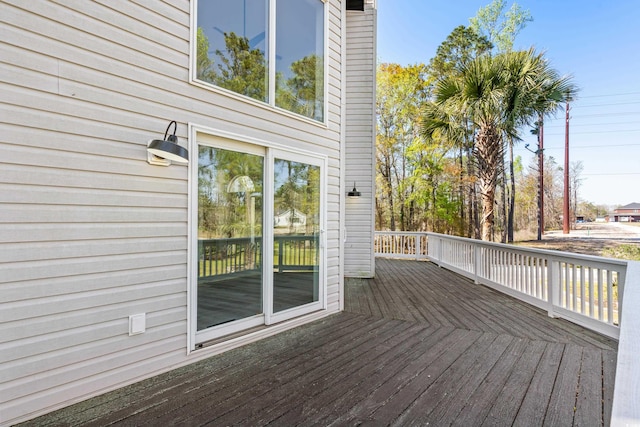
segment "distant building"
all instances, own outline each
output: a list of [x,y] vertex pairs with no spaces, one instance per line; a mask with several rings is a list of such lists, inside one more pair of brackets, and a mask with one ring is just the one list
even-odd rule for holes
[[607,219],[608,222],[640,222],[640,203],[635,202],[615,209],[613,213],[608,214]]

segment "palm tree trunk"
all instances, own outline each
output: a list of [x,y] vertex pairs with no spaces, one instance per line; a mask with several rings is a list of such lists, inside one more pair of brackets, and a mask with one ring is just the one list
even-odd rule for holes
[[481,126],[476,136],[475,154],[478,164],[478,175],[481,195],[482,207],[482,229],[481,238],[486,241],[490,241],[493,234],[494,224],[494,211],[497,171],[500,161],[502,150],[500,137],[495,127],[490,125]]
[[500,181],[501,185],[501,216],[500,220],[501,232],[501,243],[506,243],[507,237],[507,219],[508,215],[507,204],[508,194],[506,181],[505,164],[505,160],[504,156],[501,156],[501,164],[500,171],[501,177]]
[[[470,178],[468,185],[468,237],[478,239],[480,238],[478,210],[478,202],[476,182]],[[474,150],[472,145],[468,144],[466,149],[467,157],[467,177],[476,177],[474,165],[473,154]]]
[[509,164],[510,170],[510,177],[511,191],[509,197],[509,203],[508,222],[507,226],[508,230],[508,234],[507,239],[508,243],[512,243],[514,240],[514,221],[515,199],[515,184],[514,165],[513,142],[511,141],[509,148],[510,160]]
[[465,217],[464,213],[465,201],[464,176],[463,151],[463,147],[459,145],[458,157],[459,155],[459,172],[458,193],[459,215],[457,227],[457,231],[459,236],[464,236],[465,222]]

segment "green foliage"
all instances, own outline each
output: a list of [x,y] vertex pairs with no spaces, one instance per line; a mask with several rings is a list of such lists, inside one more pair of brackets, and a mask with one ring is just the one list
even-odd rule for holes
[[436,55],[429,63],[429,70],[431,75],[436,79],[440,79],[455,73],[461,68],[478,56],[488,52],[493,48],[492,43],[485,36],[470,28],[461,25],[455,28],[449,35],[440,45],[437,50]]
[[616,245],[618,246],[609,247],[604,249],[602,255],[606,257],[635,261],[640,261],[640,246],[631,244]]
[[276,94],[276,105],[301,115],[319,120],[323,120],[324,108],[324,75],[323,71],[324,67],[322,58],[314,54],[312,54],[292,63],[291,68],[293,76],[286,80],[282,74],[277,75]]
[[258,49],[250,49],[248,38],[237,36],[234,32],[224,33],[226,51],[216,49],[215,54],[218,60],[217,64],[209,55],[210,44],[202,28],[198,28],[197,35],[196,70],[198,80],[199,79],[250,97],[263,101],[267,99],[267,75],[266,60],[263,53]]
[[226,51],[216,49],[216,54],[221,61],[217,64],[218,71],[213,80],[214,84],[244,95],[260,100],[267,100],[267,87],[266,83],[267,79],[267,73],[266,60],[262,51],[258,49],[251,49],[248,38],[237,36],[234,32],[224,33],[225,41]]
[[[263,193],[263,157],[244,153],[203,146],[200,146],[198,164],[198,204],[199,208],[198,217],[199,236],[204,238],[241,237],[249,236],[252,226],[249,221],[249,210],[251,206],[252,193]],[[253,228],[256,235],[261,235],[262,231],[261,223],[262,197],[254,197],[256,217]],[[242,188],[238,192],[236,188],[229,188],[229,183],[240,177],[248,177],[253,184],[253,188]]]
[[424,64],[417,64],[404,67],[397,64],[379,64],[377,72],[377,95],[376,99],[377,129],[376,149],[377,157],[377,226],[381,229],[409,229],[416,226],[416,211],[409,197],[414,191],[413,184],[406,180],[414,174],[415,160],[409,152],[409,148],[419,138],[418,123],[420,112],[429,95],[431,81],[427,73],[428,69]]
[[197,79],[212,82],[214,74],[212,70],[213,61],[210,58],[208,53],[209,49],[209,41],[205,34],[203,29],[200,26],[197,30],[196,69],[197,75]]
[[524,168],[521,156],[516,156],[514,160],[514,172],[516,176],[518,176],[522,175]]
[[[286,160],[279,159],[275,159],[274,165],[275,179],[275,195],[274,193],[276,215],[289,210],[293,213],[297,210],[307,216],[305,233],[310,234],[318,232],[317,214],[320,212],[320,168],[309,164]],[[295,228],[293,222],[290,225],[292,233]]]
[[459,74],[447,76],[438,82],[434,91],[435,100],[424,112],[422,133],[425,138],[458,138],[469,122],[475,131],[474,157],[482,201],[482,238],[489,241],[493,233],[495,196],[497,183],[506,142],[519,139],[518,132],[523,124],[533,122],[538,116],[540,111],[548,112],[558,105],[559,88],[563,89],[565,97],[575,91],[568,78],[559,77],[557,72],[550,67],[544,56],[531,49],[527,51],[512,51],[494,56],[483,55],[472,60],[461,68]]
[[505,0],[493,0],[490,4],[479,9],[475,17],[470,18],[471,28],[479,34],[484,35],[497,49],[500,53],[512,51],[515,38],[526,25],[528,22],[532,22],[533,18],[528,10],[523,10],[518,4],[514,2],[509,10],[505,11],[506,4]]
[[[516,158],[508,168],[505,151],[521,140],[521,133],[528,125],[537,129],[546,118],[561,109],[566,101],[574,98],[577,90],[570,77],[560,76],[543,55],[533,50],[513,51],[514,38],[532,19],[530,14],[514,3],[507,11],[505,0],[496,0],[479,11],[469,27],[459,26],[443,42],[428,67],[380,64],[377,77],[377,164],[376,225],[379,229],[430,230],[480,237],[479,227],[482,220],[482,237],[487,240],[494,239],[494,226],[510,230],[508,239],[513,235],[513,210],[520,213],[514,223],[524,228],[537,225],[537,170],[524,168],[521,158]],[[556,180],[558,169],[551,157],[545,171],[545,224],[553,224],[558,203]],[[502,217],[494,218],[494,208],[502,206]],[[513,180],[508,188],[505,183],[507,179]],[[517,198],[516,188],[524,193]]]
[[[210,43],[202,28],[198,28],[197,35],[196,73],[197,79],[208,82],[232,91],[262,101],[268,101],[268,76],[267,61],[261,49],[251,49],[248,38],[238,36],[234,32],[224,33],[225,50],[215,49],[215,56],[209,56]],[[312,54],[292,63],[291,67],[292,77],[287,78],[281,73],[276,74],[276,96],[275,105],[298,114],[321,121],[324,114],[324,66],[322,57]]]

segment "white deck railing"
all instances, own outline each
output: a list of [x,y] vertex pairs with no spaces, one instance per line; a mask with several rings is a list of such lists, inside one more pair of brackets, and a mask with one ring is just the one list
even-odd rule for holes
[[406,258],[419,260],[428,258],[427,245],[427,234],[422,232],[393,232],[375,232],[374,249],[376,256],[398,258]]
[[[640,365],[637,360],[640,347],[640,262],[627,261],[555,251],[523,248],[512,245],[501,244],[431,233],[376,232],[375,246],[376,256],[418,259],[428,259],[443,267],[548,311],[550,316],[564,318],[605,335],[619,340],[618,354],[611,422],[612,426],[640,425]],[[623,313],[623,295],[625,309]]]
[[621,313],[620,297],[624,289],[627,261],[555,251],[528,248],[432,233],[376,232],[375,250],[377,256],[418,259],[427,259],[480,283],[546,310],[553,317],[561,317],[618,340],[620,331],[618,326]]
[[533,249],[429,233],[428,255],[430,260],[470,278],[476,282],[488,286],[546,310],[550,316],[564,318],[618,340],[620,308],[619,298],[624,289],[627,261],[548,250]]

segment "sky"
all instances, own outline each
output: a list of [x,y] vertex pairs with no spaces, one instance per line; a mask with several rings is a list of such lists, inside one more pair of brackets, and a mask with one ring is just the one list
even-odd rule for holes
[[[514,49],[527,49],[531,47],[544,52],[552,67],[562,74],[570,74],[580,90],[577,98],[570,106],[569,135],[569,164],[581,162],[583,167],[578,194],[580,200],[614,207],[640,201],[640,24],[640,0],[518,0],[518,4],[529,11],[534,19],[517,35]],[[469,18],[475,16],[479,8],[488,5],[492,0],[377,0],[378,17],[377,56],[379,63],[396,63],[403,65],[429,62],[440,45],[457,25],[469,26]],[[563,108],[553,117],[546,119],[544,137],[545,155],[553,157],[559,166],[564,167],[565,127],[565,113]],[[522,157],[525,166],[534,161],[534,154],[525,149],[525,143],[535,150],[538,141],[525,129],[522,140],[513,153]],[[507,9],[514,1],[507,0]]]

